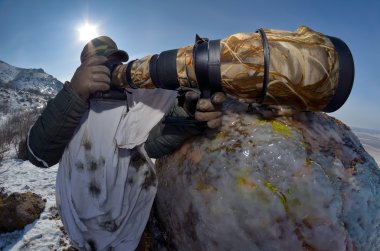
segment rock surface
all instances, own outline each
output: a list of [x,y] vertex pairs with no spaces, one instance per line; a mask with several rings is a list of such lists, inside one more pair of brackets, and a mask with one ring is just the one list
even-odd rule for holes
[[250,250],[380,250],[380,170],[374,160],[364,149],[357,138],[346,125],[323,113],[303,112],[290,117],[280,117],[270,120],[264,120],[257,115],[247,113],[247,106],[230,100],[224,106],[225,114],[222,128],[217,131],[211,131],[186,143],[177,152],[156,161],[159,185],[156,203],[158,215],[173,247],[178,250]]
[[0,197],[0,233],[10,232],[24,228],[26,225],[31,223],[38,219],[43,210],[45,206],[45,202],[39,195],[29,192],[24,193],[13,193],[8,196],[1,194]]

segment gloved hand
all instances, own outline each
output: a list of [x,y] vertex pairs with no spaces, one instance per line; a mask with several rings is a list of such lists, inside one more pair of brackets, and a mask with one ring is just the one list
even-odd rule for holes
[[78,67],[71,80],[70,85],[74,92],[85,101],[89,98],[89,95],[94,93],[98,91],[107,91],[110,87],[110,81],[111,83],[110,75],[110,71],[104,64],[107,60],[107,58],[103,56],[92,56],[87,59]]
[[222,104],[226,98],[225,94],[222,92],[218,92],[214,93],[210,99],[200,99],[200,94],[194,91],[188,91],[185,95],[184,110],[190,115],[194,115],[195,119],[199,121],[203,121],[207,122],[207,126],[212,129],[220,127],[222,124],[222,111],[221,113]]

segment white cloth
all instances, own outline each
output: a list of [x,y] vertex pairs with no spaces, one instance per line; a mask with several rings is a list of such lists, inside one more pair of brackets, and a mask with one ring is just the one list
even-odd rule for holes
[[143,145],[147,138],[150,130],[155,126],[174,103],[176,92],[157,89],[151,90],[143,90],[137,89],[128,94],[129,113],[125,101],[116,101],[104,100],[100,101],[92,100],[90,104],[90,110],[82,119],[80,126],[67,147],[61,159],[57,176],[56,191],[57,204],[65,229],[76,246],[82,250],[106,250],[111,247],[117,250],[134,250],[137,246],[142,233],[145,227],[156,192],[157,183],[154,165],[146,154]]

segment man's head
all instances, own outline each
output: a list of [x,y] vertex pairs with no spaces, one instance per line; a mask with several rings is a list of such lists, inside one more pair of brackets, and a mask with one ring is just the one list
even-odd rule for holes
[[81,54],[80,59],[82,63],[87,59],[92,56],[100,56],[113,57],[117,56],[122,62],[128,61],[129,57],[127,53],[127,52],[118,49],[116,43],[110,38],[106,36],[100,36],[98,37],[93,39],[89,42],[87,43],[83,49]]

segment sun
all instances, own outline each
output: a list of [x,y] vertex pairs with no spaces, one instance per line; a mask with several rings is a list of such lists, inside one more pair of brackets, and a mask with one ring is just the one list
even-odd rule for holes
[[78,28],[79,38],[80,42],[81,41],[87,42],[94,38],[98,36],[97,27],[97,26],[86,22],[86,23],[82,25],[82,26]]

